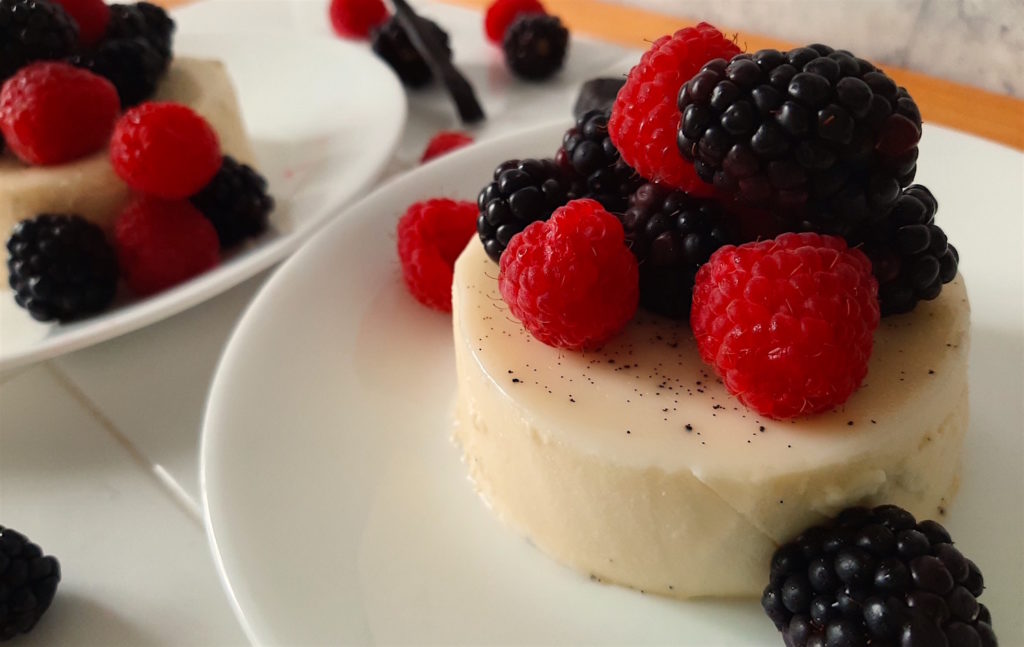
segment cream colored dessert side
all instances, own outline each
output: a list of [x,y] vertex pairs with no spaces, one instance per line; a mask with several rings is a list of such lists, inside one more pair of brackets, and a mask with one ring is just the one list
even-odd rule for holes
[[641,314],[621,336],[597,353],[567,353],[538,343],[512,318],[497,292],[497,269],[474,240],[456,263],[453,316],[458,382],[456,438],[477,489],[499,516],[556,559],[596,578],[670,596],[756,596],[764,589],[771,552],[801,530],[852,504],[896,503],[923,517],[939,518],[957,489],[961,452],[967,420],[967,356],[969,309],[962,277],[945,287],[938,300],[920,304],[912,314],[882,320],[866,384],[839,410],[792,423],[761,419],[730,396],[701,362],[686,326]]

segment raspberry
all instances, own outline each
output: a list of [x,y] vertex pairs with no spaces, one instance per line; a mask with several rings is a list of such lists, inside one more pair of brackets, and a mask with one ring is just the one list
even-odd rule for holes
[[368,37],[373,29],[389,19],[389,13],[382,0],[331,0],[329,8],[329,18],[334,31],[341,37],[357,39],[364,39]]
[[37,165],[45,165],[65,163],[100,150],[108,139],[116,121],[120,106],[116,89],[109,81],[93,73],[59,62],[39,62],[24,67],[4,83],[0,95],[0,128],[10,149],[24,162]]
[[0,643],[9,640],[18,635],[30,632],[53,601],[61,577],[59,561],[51,555],[44,556],[40,547],[18,532],[0,525],[0,589],[3,593],[3,598],[0,602]]
[[85,46],[92,46],[103,38],[110,20],[110,7],[102,0],[49,0],[61,6],[77,24],[79,28],[79,42]]
[[419,162],[423,163],[453,150],[470,144],[474,141],[472,137],[464,133],[455,131],[441,131],[436,134],[428,143]]
[[217,233],[212,224],[194,207],[187,201],[167,201],[145,196],[136,200],[127,207],[115,223],[114,234],[120,268],[129,287],[139,295],[152,294],[184,281],[217,265],[219,261],[219,246]]
[[654,182],[666,184],[702,198],[712,195],[711,188],[700,180],[692,164],[683,158],[677,147],[676,138],[681,116],[676,108],[677,98],[681,87],[711,59],[728,58],[740,53],[738,46],[709,24],[701,23],[695,27],[683,29],[670,36],[664,36],[656,41],[631,71],[613,106],[609,127],[611,138],[625,161],[641,175]]
[[873,343],[873,333],[879,324],[878,287],[868,259],[859,249],[848,249],[844,239],[812,233],[786,233],[772,240],[720,248],[697,273],[690,321],[703,360],[714,366],[727,388],[745,405],[771,418],[784,419],[828,410],[845,402],[866,376]]
[[454,263],[474,234],[477,209],[472,202],[437,198],[412,204],[399,221],[397,229],[397,245],[405,283],[414,297],[422,304],[441,311],[450,312],[452,308],[451,297]]
[[543,80],[553,75],[563,66],[569,43],[569,33],[558,17],[546,15],[527,14],[519,16],[506,31],[502,45],[506,64],[515,75],[526,80]]
[[221,153],[217,135],[205,119],[189,108],[180,104],[151,102],[143,104],[126,112],[117,123],[110,144],[111,159],[115,171],[131,187],[141,192],[167,199],[186,198],[196,193],[212,180],[221,165]]
[[495,45],[501,45],[506,32],[511,25],[521,14],[545,14],[546,10],[538,0],[495,0],[488,8],[485,15],[485,33],[488,40]]
[[637,310],[639,293],[637,260],[626,246],[622,224],[595,200],[580,198],[556,210],[549,220],[534,222],[512,239],[500,262],[499,289],[511,312],[538,340],[551,346],[573,350],[597,349],[622,330]]

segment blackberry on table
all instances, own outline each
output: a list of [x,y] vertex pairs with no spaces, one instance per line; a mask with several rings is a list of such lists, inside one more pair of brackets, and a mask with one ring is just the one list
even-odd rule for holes
[[608,132],[609,110],[594,110],[586,113],[578,118],[575,126],[564,134],[562,144],[554,159],[558,164],[580,176],[586,184],[585,196],[598,200],[607,210],[620,214],[628,205],[631,194],[646,181],[621,159],[619,152],[611,141]]
[[0,641],[6,641],[31,630],[51,604],[61,577],[59,561],[51,556],[44,556],[40,547],[15,530],[0,525],[0,590],[4,595],[0,599]]
[[173,34],[175,30],[175,23],[163,8],[148,2],[140,2],[131,4],[114,4],[110,6],[110,18],[105,37],[111,40],[125,39],[139,37],[147,41],[161,57],[164,70],[169,65],[173,55]]
[[248,237],[255,236],[266,230],[268,223],[268,217],[274,206],[274,200],[267,192],[267,180],[248,165],[242,164],[230,156],[224,156],[221,168],[210,183],[190,199],[193,205],[209,219],[216,230],[221,248],[228,248]]
[[697,270],[721,246],[740,242],[737,224],[714,201],[689,196],[683,192],[648,183],[639,187],[629,199],[629,208],[620,217],[626,233],[627,243],[639,261],[640,287],[640,304],[653,312],[676,319],[689,319],[693,287]]
[[801,213],[821,233],[845,236],[863,223],[883,216],[893,207],[901,189],[913,181],[921,132],[920,112],[910,95],[882,71],[845,50],[835,50],[822,44],[787,51],[767,50],[711,61],[680,90],[678,105],[682,115],[677,144],[684,157],[693,161],[698,174],[707,183],[748,203],[772,203],[780,210]]
[[71,60],[72,64],[86,69],[110,80],[118,91],[122,107],[126,108],[137,104],[151,97],[154,93],[167,65],[163,55],[156,50],[147,39],[138,36],[129,38],[107,39],[90,52],[74,56]]
[[22,67],[34,61],[63,59],[73,54],[78,46],[78,26],[60,5],[42,0],[0,0],[0,84]]
[[506,31],[503,42],[503,48],[506,64],[515,75],[528,80],[543,80],[553,75],[563,66],[569,43],[569,33],[558,17],[544,14],[526,14],[516,19]]
[[109,305],[115,296],[118,277],[116,254],[99,227],[78,216],[45,214],[16,224],[7,242],[9,283],[15,294],[15,301],[35,319],[41,321],[58,320],[64,322],[101,311]]
[[495,168],[492,181],[480,191],[477,201],[479,212],[477,223],[478,234],[489,257],[497,263],[512,237],[532,222],[547,220],[556,209],[579,196],[580,187],[551,159],[508,160]]
[[[428,63],[415,47],[396,16],[392,16],[385,23],[374,29],[371,35],[371,44],[373,51],[385,61],[397,74],[404,85],[413,88],[425,86],[433,79],[433,73]],[[451,58],[452,53],[449,44],[449,35],[435,22],[424,18],[420,18],[427,29],[433,32],[436,41],[441,44],[447,58]]]
[[813,647],[895,645],[910,647],[967,646],[995,647],[997,643],[987,608],[977,600],[985,588],[981,571],[954,546],[947,530],[932,520],[918,522],[909,512],[891,504],[872,508],[848,508],[826,525],[812,527],[774,553],[770,569],[770,581],[762,596],[762,606],[790,647]]

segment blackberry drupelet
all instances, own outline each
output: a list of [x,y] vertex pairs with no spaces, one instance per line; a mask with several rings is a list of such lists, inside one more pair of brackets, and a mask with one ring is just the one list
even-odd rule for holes
[[819,44],[787,51],[767,50],[711,61],[681,88],[678,104],[682,117],[677,143],[683,156],[693,161],[699,176],[720,190],[753,204],[771,203],[780,211],[800,213],[820,233],[846,236],[862,223],[882,217],[893,207],[901,189],[914,179],[921,128],[920,112],[907,92],[870,63],[847,52]]
[[500,165],[493,172],[493,181],[480,191],[477,201],[479,212],[477,223],[478,234],[489,257],[497,263],[513,236],[535,221],[547,220],[556,209],[579,196],[580,187],[551,159],[508,160]]
[[979,568],[956,549],[947,531],[935,521],[918,521],[908,512],[892,504],[871,508],[849,508],[828,524],[811,528],[775,552],[771,562],[770,583],[763,592],[762,606],[790,647],[813,647],[895,645],[906,647],[958,647],[969,646],[996,647],[989,611],[976,600],[985,588]]
[[147,2],[140,2],[133,4],[115,4],[110,6],[110,19],[105,38],[113,40],[140,37],[146,40],[161,57],[163,64],[162,71],[166,69],[172,60],[173,38],[175,23],[165,10],[158,6]]
[[629,199],[629,207],[620,218],[625,229],[627,242],[639,262],[640,278],[640,304],[649,310],[675,319],[689,320],[694,279],[700,266],[708,260],[713,252],[724,245],[741,242],[737,223],[712,200],[691,197],[683,192],[648,183],[639,187]]
[[155,91],[158,83],[166,68],[166,62],[161,54],[145,39],[141,37],[106,39],[90,52],[74,56],[71,60],[72,64],[89,70],[110,80],[116,88],[123,108],[135,105],[151,97]]
[[40,547],[15,530],[0,525],[0,589],[4,594],[0,599],[0,642],[12,639],[19,634],[28,633],[33,628],[52,602],[61,577],[59,561],[51,556],[44,556]]
[[[371,38],[373,51],[392,67],[404,85],[413,88],[425,86],[433,79],[433,73],[428,63],[415,47],[396,16],[392,16],[383,24],[372,31]],[[448,59],[452,53],[449,44],[449,35],[436,23],[428,19],[421,18],[427,28],[433,32],[436,39],[442,46]]]
[[209,219],[216,230],[221,248],[228,248],[251,236],[256,236],[267,229],[268,217],[274,206],[274,200],[267,192],[267,180],[248,165],[242,164],[229,156],[224,156],[221,168],[210,183],[190,199],[193,205]]
[[564,134],[561,148],[556,154],[555,160],[559,165],[581,177],[586,184],[586,197],[597,199],[609,212],[620,213],[627,208],[631,194],[646,181],[623,161],[608,135],[609,110],[597,110],[588,112],[577,119],[576,125]]
[[515,75],[528,80],[543,80],[555,74],[563,65],[569,42],[569,33],[558,17],[541,14],[528,14],[518,18],[506,31],[503,42],[503,48],[506,64]]
[[67,321],[98,312],[107,307],[115,296],[118,277],[116,254],[99,227],[78,216],[45,214],[16,224],[7,242],[9,283],[15,294],[16,303],[27,310],[32,317],[40,321]]
[[60,5],[42,0],[0,0],[0,84],[23,66],[38,60],[59,60],[72,55],[76,50],[78,43],[78,26]]

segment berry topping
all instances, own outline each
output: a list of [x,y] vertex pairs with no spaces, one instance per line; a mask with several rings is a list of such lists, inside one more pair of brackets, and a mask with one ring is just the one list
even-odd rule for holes
[[177,199],[191,197],[212,180],[221,165],[221,154],[218,138],[211,126],[197,113],[182,104],[154,102],[143,104],[125,112],[115,127],[110,146],[111,159],[115,171],[131,187],[141,192],[167,199]]
[[216,231],[208,219],[186,200],[166,201],[150,197],[141,197],[128,206],[116,221],[114,231],[118,260],[124,277],[129,287],[138,295],[148,295],[180,283],[217,265],[219,261],[219,245]]
[[329,18],[335,33],[345,38],[364,39],[368,37],[373,29],[387,21],[389,17],[389,13],[382,0],[331,0],[329,8]]
[[543,80],[553,75],[562,68],[569,44],[569,33],[558,17],[540,14],[526,14],[518,17],[505,32],[502,46],[507,66],[515,75],[528,80]]
[[61,575],[59,561],[51,556],[44,556],[39,546],[29,541],[25,536],[10,528],[0,527],[0,590],[5,594],[0,604],[0,641],[6,641],[32,630],[53,600]]
[[576,197],[578,193],[570,178],[552,159],[507,160],[495,169],[492,182],[479,192],[477,203],[479,214],[477,222],[477,231],[489,257],[497,263],[513,236],[535,221],[548,219],[554,211]]
[[629,206],[621,218],[626,234],[627,243],[639,262],[640,304],[653,312],[676,319],[689,319],[694,281],[699,267],[708,260],[713,252],[725,245],[740,242],[736,224],[713,200],[691,197],[682,192],[651,184],[644,184],[629,198]]
[[23,161],[29,164],[46,165],[66,163],[102,149],[109,138],[120,109],[117,91],[109,81],[88,71],[61,62],[38,62],[24,67],[4,83],[0,95],[0,126],[9,148]]
[[221,167],[211,182],[191,199],[192,204],[210,220],[216,230],[221,248],[229,248],[248,237],[257,236],[267,229],[268,217],[274,206],[274,200],[267,192],[267,180],[249,166],[238,162],[230,156],[224,156]]
[[67,321],[103,311],[115,297],[118,277],[116,254],[99,227],[77,216],[42,215],[32,219],[22,221],[15,226],[7,242],[9,282],[15,293],[15,301],[35,319],[41,321]]
[[397,231],[398,249],[404,280],[410,292],[422,304],[441,311],[450,312],[452,308],[451,298],[454,263],[473,236],[477,211],[473,203],[440,198],[412,204],[399,221]]
[[631,195],[645,180],[623,161],[608,135],[608,111],[592,111],[577,119],[576,125],[564,134],[561,147],[555,157],[556,163],[584,179],[586,196],[598,200],[609,212],[620,213],[626,209]]
[[[428,63],[414,46],[397,17],[393,16],[373,30],[371,36],[373,51],[379,56],[395,71],[402,83],[408,87],[415,88],[425,86],[433,79],[433,73]],[[428,19],[421,18],[424,26],[432,32],[436,41],[441,44],[445,57],[451,59],[448,34],[436,23]]]
[[727,389],[747,406],[770,418],[783,419],[821,412],[843,404],[860,385],[867,372],[874,334],[879,322],[877,287],[868,258],[858,249],[849,249],[842,238],[809,233],[785,233],[773,240],[720,248],[697,273],[690,322],[702,357],[721,376]]
[[420,162],[423,163],[456,149],[470,144],[474,141],[472,137],[465,133],[454,131],[441,131],[434,135],[428,143],[422,155]]
[[41,0],[0,0],[0,83],[26,65],[35,61],[63,59],[74,52],[78,44],[78,26],[61,5]]
[[79,28],[79,42],[85,46],[92,46],[103,38],[110,21],[110,7],[102,0],[49,0],[63,7]]
[[109,40],[140,37],[148,41],[161,56],[165,62],[169,63],[172,57],[173,34],[175,29],[175,24],[165,10],[158,6],[148,2],[139,2],[131,4],[114,4],[110,6],[110,19],[106,35]]
[[762,607],[790,646],[901,645],[911,647],[997,647],[988,610],[976,600],[984,588],[980,571],[954,547],[948,533],[934,521],[917,522],[911,513],[890,504],[871,509],[849,508],[825,524],[811,528],[776,551],[770,566],[770,582],[762,596]]
[[597,349],[621,331],[636,312],[638,301],[638,271],[636,259],[626,246],[621,222],[593,200],[580,198],[556,210],[549,220],[532,224],[513,238],[501,260],[498,280],[500,291],[511,312],[535,338],[550,346],[572,350]]
[[681,189],[692,195],[709,196],[712,192],[697,176],[692,164],[681,156],[676,145],[676,133],[681,122],[676,103],[680,88],[710,60],[717,58],[729,58],[741,52],[737,45],[708,23],[702,23],[657,40],[631,71],[613,106],[609,126],[610,135],[625,161],[639,173],[652,181]]
[[495,45],[501,45],[508,29],[515,20],[522,15],[529,14],[546,14],[545,7],[537,0],[496,0],[487,7],[484,21],[486,38]]
[[86,69],[107,79],[116,87],[122,107],[126,108],[137,104],[151,97],[155,92],[157,85],[167,66],[166,62],[158,51],[144,37],[127,38],[106,40],[87,53],[77,55],[69,60],[75,65]]

